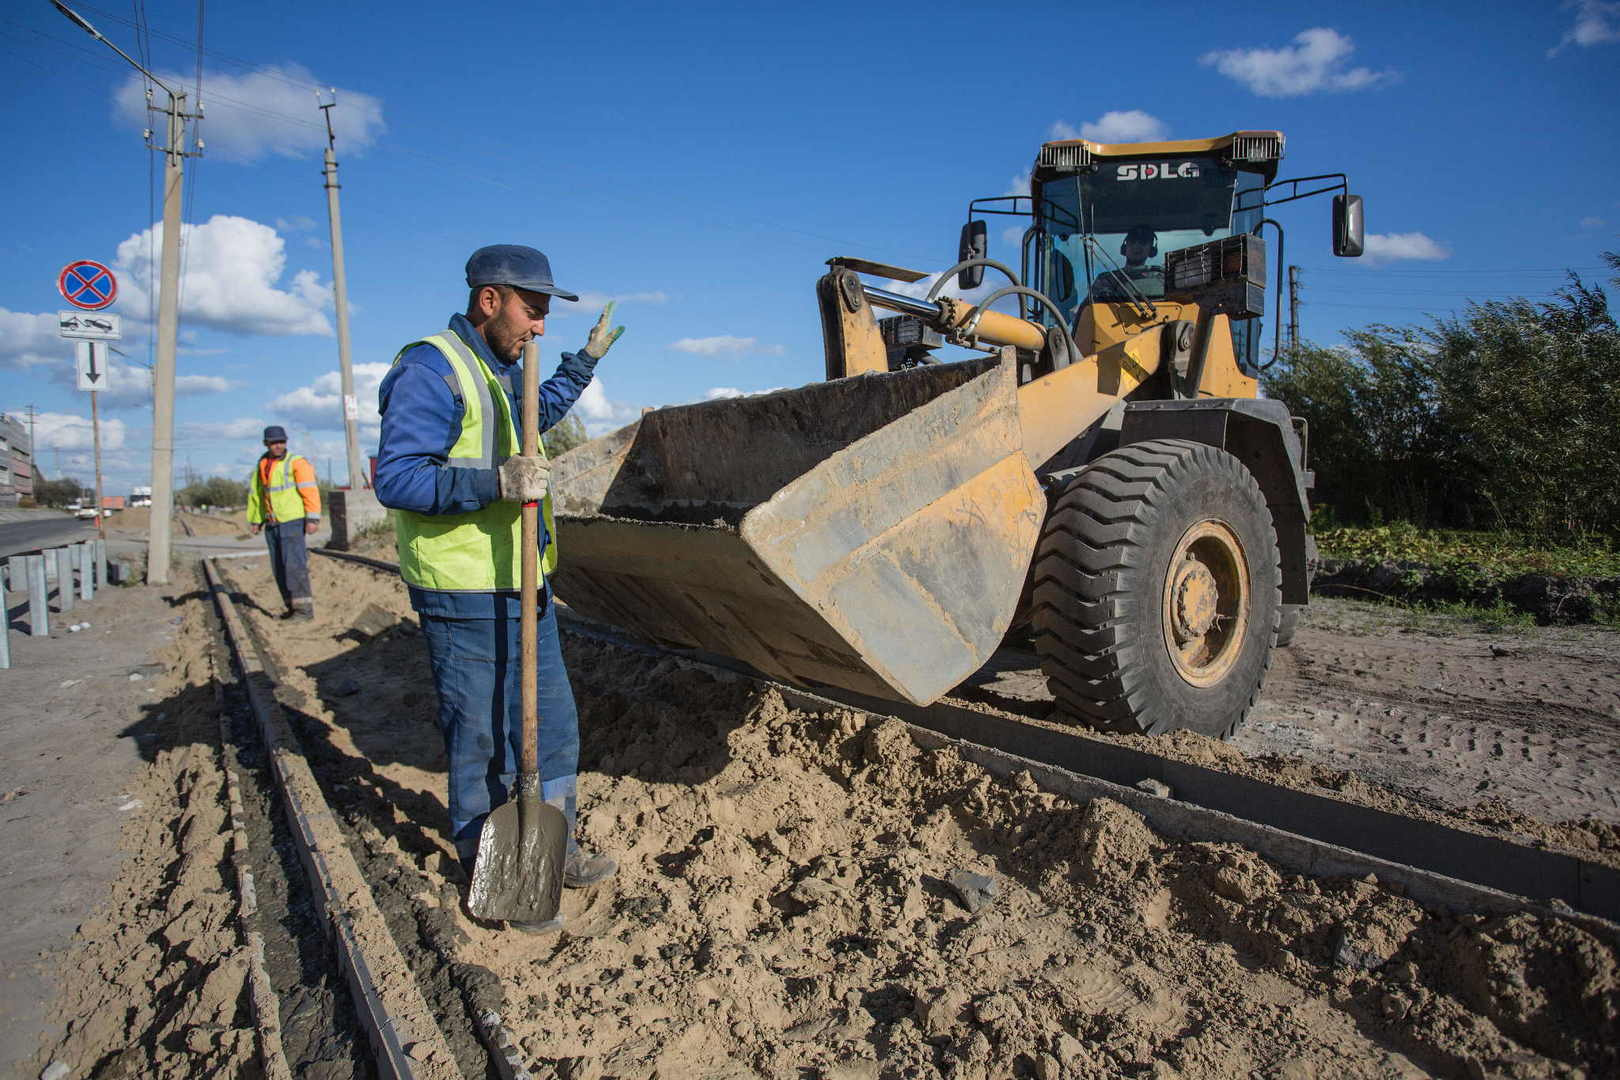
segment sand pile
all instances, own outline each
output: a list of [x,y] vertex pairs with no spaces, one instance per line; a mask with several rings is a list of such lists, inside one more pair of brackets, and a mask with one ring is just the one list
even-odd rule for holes
[[[776,692],[572,638],[566,650],[583,720],[582,826],[588,843],[620,855],[622,871],[610,884],[565,895],[566,931],[546,938],[489,930],[454,916],[468,937],[456,960],[494,972],[506,992],[505,1015],[540,1074],[571,1078],[679,1076],[974,1076],[1608,1076],[1620,1067],[1620,970],[1613,948],[1572,924],[1526,916],[1487,918],[1431,913],[1372,880],[1317,880],[1284,874],[1241,846],[1169,842],[1118,803],[1077,804],[1022,781],[1000,782],[949,750],[921,751],[902,725],[840,710],[814,715],[791,710]],[[397,850],[401,873],[426,876],[419,903],[450,912],[460,872],[444,858],[441,766],[429,669],[398,584],[364,569],[317,561],[318,623],[269,630],[307,715],[331,724],[328,750],[350,770],[329,794],[350,818],[368,813]],[[263,602],[273,588],[261,567],[233,567],[236,581]]]
[[1165,842],[1128,809],[1105,800],[1081,806],[1024,782],[1001,783],[949,750],[921,751],[901,724],[839,711],[811,716],[788,709],[778,695],[578,642],[569,649],[586,732],[585,829],[590,842],[621,854],[625,867],[613,885],[569,898],[570,927],[560,939],[531,940],[474,929],[469,957],[504,976],[528,1050],[567,1077],[682,1075],[969,1076],[1208,1076],[1571,1075],[1615,1069],[1620,995],[1614,951],[1568,923],[1437,916],[1369,881],[1319,881],[1281,874],[1246,848]]

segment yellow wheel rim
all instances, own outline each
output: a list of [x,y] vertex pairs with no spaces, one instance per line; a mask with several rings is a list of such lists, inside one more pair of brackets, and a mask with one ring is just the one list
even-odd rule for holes
[[1170,560],[1162,592],[1161,615],[1164,644],[1179,675],[1192,686],[1207,687],[1217,684],[1229,673],[1241,652],[1248,620],[1251,590],[1247,561],[1240,540],[1228,524],[1210,518],[1192,525],[1181,537]]

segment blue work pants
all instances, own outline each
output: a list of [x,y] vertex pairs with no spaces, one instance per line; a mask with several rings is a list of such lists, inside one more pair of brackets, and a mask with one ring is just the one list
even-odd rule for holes
[[[520,618],[454,618],[421,614],[439,705],[439,721],[448,756],[448,798],[451,833],[459,856],[466,862],[476,857],[479,835],[487,813],[509,799],[521,764],[522,728]],[[563,661],[553,603],[548,589],[542,593],[537,638],[538,715],[537,720],[538,768],[542,798],[562,811],[567,819],[570,851],[574,850],[575,795],[579,748],[577,709]]]
[[273,573],[284,604],[290,608],[294,599],[307,599],[312,597],[306,545],[305,518],[299,518],[285,523],[265,522],[263,528]]

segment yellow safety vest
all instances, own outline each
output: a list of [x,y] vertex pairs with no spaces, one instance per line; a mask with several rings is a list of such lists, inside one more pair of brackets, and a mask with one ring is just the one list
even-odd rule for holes
[[[518,589],[521,581],[521,506],[515,502],[497,500],[478,510],[462,514],[430,515],[398,509],[393,511],[400,568],[403,579],[418,588],[440,591],[482,592]],[[454,374],[453,387],[465,404],[460,433],[449,451],[447,468],[490,469],[518,453],[521,447],[506,390],[482,358],[451,330],[412,343],[395,356],[394,364],[415,344],[431,344],[444,356]],[[549,540],[539,562],[542,576],[550,576],[558,561],[552,499],[548,493],[541,508]]]
[[253,474],[254,484],[253,500],[262,510],[264,493],[269,493],[269,516],[274,523],[284,523],[306,517],[305,504],[293,477],[292,467],[294,462],[302,459],[299,455],[286,454],[277,462],[272,463],[269,473],[269,487],[262,486],[262,469],[256,466]]

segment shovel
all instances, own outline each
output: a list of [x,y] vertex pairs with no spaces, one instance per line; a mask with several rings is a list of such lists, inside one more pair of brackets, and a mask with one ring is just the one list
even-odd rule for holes
[[[541,801],[537,744],[537,693],[538,503],[528,502],[521,507],[521,602],[522,753],[520,769],[512,799],[490,812],[483,825],[468,898],[468,909],[477,919],[530,924],[554,919],[559,908],[567,838],[566,820],[560,809]],[[538,454],[538,348],[532,341],[525,345],[522,378],[522,454],[532,456]]]

